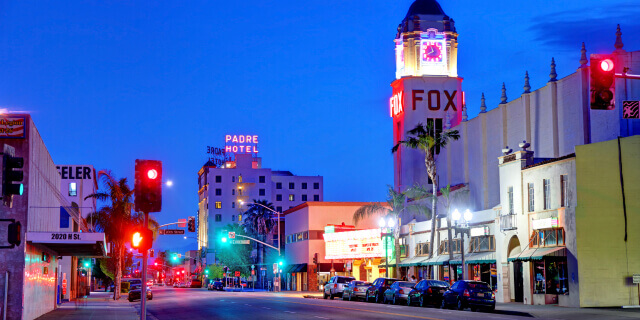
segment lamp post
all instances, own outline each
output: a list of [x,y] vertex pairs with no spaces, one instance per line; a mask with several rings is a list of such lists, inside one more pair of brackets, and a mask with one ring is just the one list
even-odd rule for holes
[[[461,252],[462,274],[462,280],[464,280],[466,276],[467,272],[467,267],[465,263],[464,236],[465,234],[469,235],[470,230],[469,223],[473,216],[469,209],[466,209],[463,215],[456,209],[455,209],[452,215],[455,224],[454,229],[456,234],[460,234],[461,238]],[[458,221],[462,221],[459,226]],[[450,247],[449,250],[453,250]]]
[[391,229],[395,226],[395,222],[393,218],[384,219],[384,217],[379,220],[379,225],[381,229],[381,237],[384,244],[385,258],[385,268],[387,278],[390,274],[389,270],[388,251],[387,246],[388,242],[386,238],[393,235],[393,234]]

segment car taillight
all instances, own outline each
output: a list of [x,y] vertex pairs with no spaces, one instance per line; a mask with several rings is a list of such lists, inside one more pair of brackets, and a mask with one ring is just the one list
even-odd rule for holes
[[495,299],[495,293],[493,292],[491,292],[491,298],[494,299]]
[[404,293],[403,289],[400,289],[399,292],[399,294],[404,294]]
[[428,288],[427,293],[432,293],[432,289],[430,288]]
[[359,291],[358,290],[357,286],[356,289],[355,287],[353,291],[355,292]]
[[463,293],[463,296],[468,297],[470,296],[470,294],[468,290],[466,288]]
[[337,288],[337,284],[334,284],[334,288]]

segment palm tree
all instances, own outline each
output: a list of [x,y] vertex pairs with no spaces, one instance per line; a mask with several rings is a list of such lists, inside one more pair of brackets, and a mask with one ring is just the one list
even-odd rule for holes
[[392,186],[388,186],[387,202],[383,204],[379,202],[365,205],[357,209],[353,215],[353,220],[356,225],[361,221],[366,218],[374,216],[379,216],[386,220],[391,219],[395,222],[393,227],[394,237],[395,267],[396,278],[400,278],[399,265],[399,239],[401,219],[401,214],[408,210],[422,214],[428,215],[428,208],[416,204],[408,205],[406,203],[406,196],[404,193],[396,191]]
[[[250,205],[248,210],[243,214],[243,224],[246,230],[254,235],[262,241],[266,243],[267,234],[270,234],[276,225],[276,223],[273,219],[273,213],[275,210],[272,203],[271,203],[266,200],[259,200],[253,199],[253,203],[257,205]],[[264,245],[257,243],[257,252],[262,254],[258,255],[264,260],[266,248]],[[260,262],[260,257],[256,257],[259,264]],[[270,208],[272,211],[266,208]]]
[[[98,178],[103,184],[105,190],[86,196],[85,200],[89,198],[107,202],[107,204],[95,212],[89,213],[89,219],[92,223],[94,229],[100,232],[104,232],[108,241],[112,244],[112,251],[115,262],[115,280],[114,299],[120,299],[120,288],[122,273],[122,264],[126,243],[129,239],[132,228],[144,225],[144,213],[133,211],[133,202],[134,190],[129,187],[126,178],[119,179],[115,179],[110,171],[104,170],[98,173]],[[158,227],[158,223],[150,217],[148,227],[154,231],[154,239],[156,236]]]
[[430,245],[430,251],[429,258],[433,257],[437,215],[436,210],[438,180],[436,164],[437,155],[438,151],[446,147],[451,140],[457,140],[461,137],[457,130],[448,130],[441,132],[437,132],[433,126],[433,124],[428,122],[426,126],[420,123],[413,129],[407,131],[409,138],[398,142],[392,149],[393,154],[402,146],[414,149],[419,149],[425,152],[425,164],[428,176],[432,182],[432,205]]

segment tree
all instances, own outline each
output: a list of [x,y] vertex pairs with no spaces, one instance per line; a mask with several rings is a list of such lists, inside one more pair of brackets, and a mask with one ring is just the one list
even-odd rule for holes
[[[228,266],[231,272],[240,271],[242,276],[246,276],[250,274],[251,258],[251,246],[240,244],[230,244],[228,241],[217,253],[219,261],[224,265]],[[246,235],[245,229],[242,225],[236,224],[229,224],[223,228],[230,232],[235,232],[236,236],[238,240],[243,238],[237,236],[240,235]]]
[[362,206],[355,211],[353,215],[353,220],[356,225],[363,219],[374,216],[379,216],[386,220],[391,218],[394,222],[394,228],[393,226],[394,238],[395,268],[396,278],[400,278],[399,267],[399,237],[401,225],[401,215],[404,211],[409,210],[422,214],[429,215],[428,208],[417,204],[407,205],[406,202],[406,196],[404,193],[396,191],[392,186],[388,186],[387,203],[372,203]]
[[418,149],[425,152],[425,164],[428,176],[432,182],[432,205],[430,245],[430,251],[429,258],[433,257],[437,215],[436,208],[437,196],[438,180],[436,164],[437,155],[440,150],[444,149],[451,140],[458,140],[461,134],[456,130],[448,130],[441,132],[437,132],[433,126],[433,123],[428,122],[426,126],[420,123],[413,129],[407,131],[408,139],[399,141],[392,149],[393,154],[402,146],[414,149]]
[[[87,220],[91,221],[95,230],[100,232],[104,232],[108,242],[112,243],[114,263],[111,268],[107,268],[113,273],[115,282],[114,299],[120,299],[120,289],[123,267],[123,261],[125,249],[125,244],[130,240],[131,232],[133,228],[144,225],[144,214],[140,212],[134,212],[133,207],[133,202],[134,190],[129,187],[126,178],[115,179],[110,171],[106,170],[98,172],[98,178],[102,183],[104,189],[88,196],[85,199],[93,198],[107,203],[95,212],[90,213]],[[154,231],[154,238],[157,233],[158,223],[150,217],[148,227]],[[107,262],[106,266],[111,265]]]
[[[254,199],[253,202],[256,205],[250,205],[248,210],[243,214],[244,220],[243,224],[246,230],[260,240],[266,243],[267,235],[271,233],[276,225],[276,223],[273,218],[273,213],[275,210],[272,203],[271,203],[266,200],[258,200]],[[264,263],[266,252],[266,247],[263,245],[258,243],[256,248],[258,253],[261,253],[257,260],[258,264]]]

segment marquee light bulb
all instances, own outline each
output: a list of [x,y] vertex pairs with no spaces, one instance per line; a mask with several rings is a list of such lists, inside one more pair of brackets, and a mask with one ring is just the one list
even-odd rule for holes
[[158,172],[154,169],[150,169],[149,171],[148,169],[147,175],[149,179],[155,180],[157,178],[158,174]]
[[608,72],[614,69],[614,64],[612,60],[610,59],[605,59],[601,61],[600,66],[603,71]]

